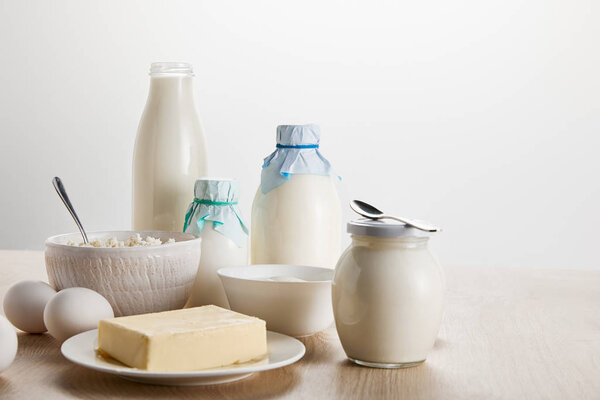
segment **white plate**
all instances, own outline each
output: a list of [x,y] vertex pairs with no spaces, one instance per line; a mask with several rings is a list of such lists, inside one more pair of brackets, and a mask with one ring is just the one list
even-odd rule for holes
[[161,372],[149,371],[128,367],[115,360],[102,357],[96,353],[97,343],[97,329],[78,334],[70,338],[62,344],[61,351],[64,356],[73,363],[92,369],[116,375],[129,380],[143,383],[163,385],[180,385],[184,386],[218,384],[230,382],[245,378],[255,372],[279,368],[293,363],[302,358],[305,352],[305,347],[300,341],[285,335],[268,331],[267,338],[268,357],[261,360],[225,367],[195,371],[173,372]]

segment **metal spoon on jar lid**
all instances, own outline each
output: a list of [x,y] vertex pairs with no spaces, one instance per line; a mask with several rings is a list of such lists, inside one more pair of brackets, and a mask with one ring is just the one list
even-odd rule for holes
[[371,205],[365,202],[358,200],[352,200],[350,203],[350,207],[358,214],[367,218],[376,220],[381,219],[390,219],[398,221],[410,226],[426,232],[437,232],[441,230],[434,226],[424,223],[412,220],[406,218],[402,218],[384,214],[382,211]]
[[61,179],[58,177],[53,177],[52,183],[54,187],[60,198],[73,218],[83,238],[84,244],[90,244],[86,233],[70,201]]

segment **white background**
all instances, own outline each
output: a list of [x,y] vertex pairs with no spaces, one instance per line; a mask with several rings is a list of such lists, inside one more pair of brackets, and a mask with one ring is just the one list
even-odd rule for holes
[[41,249],[47,236],[76,230],[50,184],[52,176],[61,176],[88,230],[129,229],[131,210],[131,159],[137,125],[147,96],[149,64],[154,61],[186,61],[194,64],[196,102],[208,137],[210,174],[238,178],[242,184],[242,209],[249,220],[251,201],[259,181],[261,160],[273,150],[276,124],[317,122],[322,128],[322,152],[343,177],[345,201],[350,197],[368,200],[393,213],[433,221],[446,230],[431,242],[442,263],[488,266],[523,266],[565,268],[600,268],[598,253],[600,189],[600,137],[600,8],[591,0],[546,0],[294,1],[15,1],[0,0],[0,222],[0,248]]

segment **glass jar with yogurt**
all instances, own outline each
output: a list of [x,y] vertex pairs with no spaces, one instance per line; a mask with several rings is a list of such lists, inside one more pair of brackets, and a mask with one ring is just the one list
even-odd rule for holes
[[241,213],[238,207],[239,195],[239,182],[227,179],[198,179],[194,187],[194,198],[188,207],[183,228],[185,233],[199,234],[201,238],[201,256],[197,273],[186,307],[192,307],[212,304],[229,309],[228,299],[216,271],[220,268],[227,266],[248,265],[248,231],[243,221]]
[[444,279],[441,267],[428,248],[428,233],[419,230],[394,221],[361,219],[348,223],[347,229],[353,241],[338,260],[332,284],[332,298],[336,327],[344,350],[349,359],[358,364],[372,367],[391,368],[411,367],[424,362],[435,341],[440,325],[444,300]]
[[254,199],[252,211],[251,242],[251,264],[288,264],[334,268],[341,251],[341,209],[336,187],[330,164],[319,151],[320,129],[315,125],[283,125],[277,127],[277,143],[276,150],[264,160],[261,176],[261,184]]

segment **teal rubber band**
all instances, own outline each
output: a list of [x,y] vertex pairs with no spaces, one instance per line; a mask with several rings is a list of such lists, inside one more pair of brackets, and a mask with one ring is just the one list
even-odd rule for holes
[[[219,206],[225,206],[236,205],[239,203],[237,202],[226,202],[214,201],[202,199],[194,198],[194,203],[199,204]],[[196,207],[192,207],[188,212],[185,217],[183,230],[185,233],[185,231],[189,225],[190,221],[190,219],[192,216],[194,212]]]
[[194,198],[194,202],[198,204],[210,205],[221,206],[236,205],[239,203],[237,202],[228,202],[214,201]]

